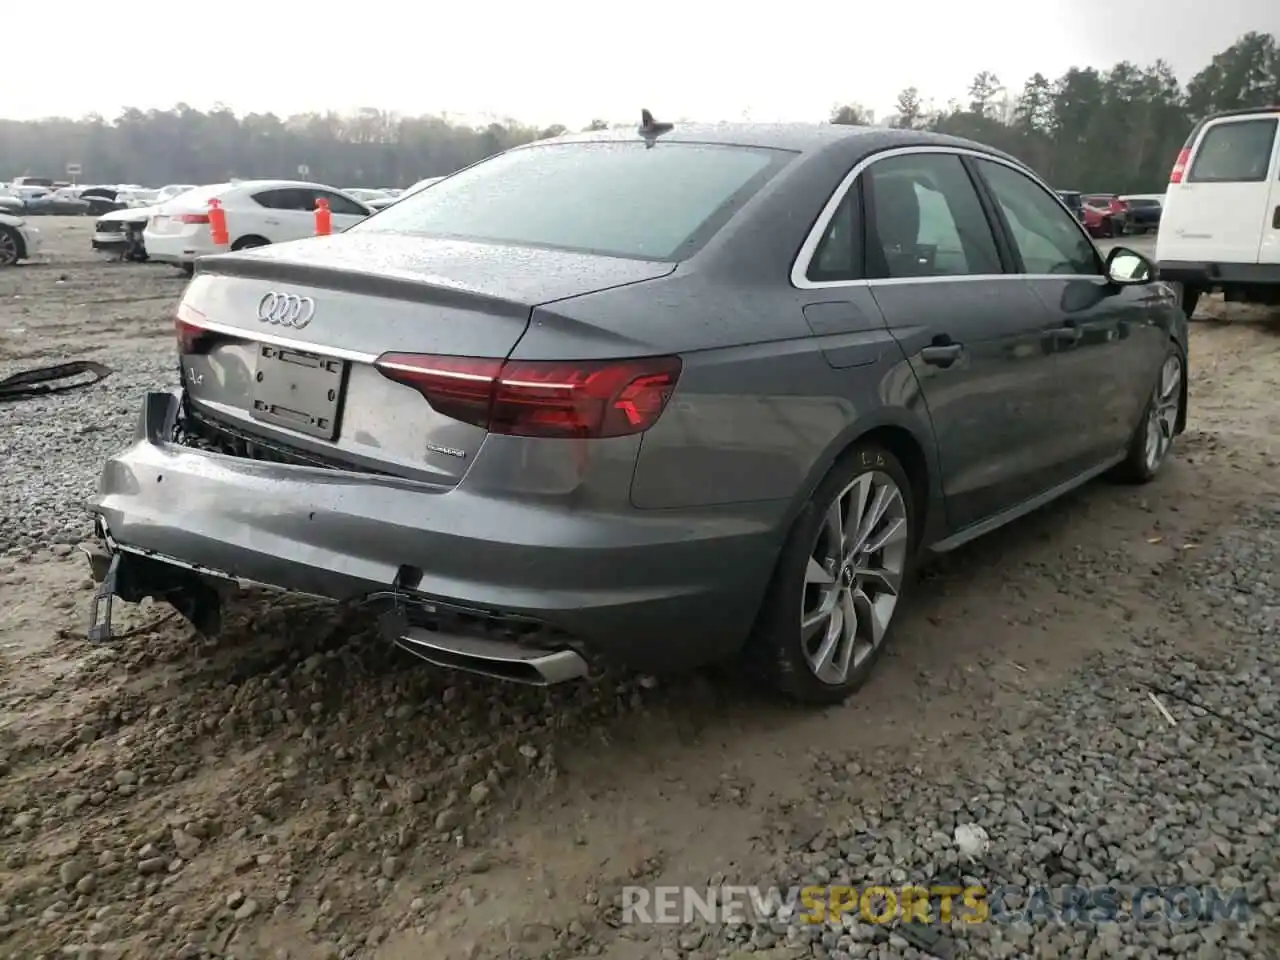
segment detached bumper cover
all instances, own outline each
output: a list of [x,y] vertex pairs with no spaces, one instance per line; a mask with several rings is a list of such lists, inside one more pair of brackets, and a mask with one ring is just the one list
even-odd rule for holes
[[732,653],[749,632],[776,559],[785,504],[743,505],[729,511],[597,513],[586,507],[506,500],[458,488],[441,489],[391,477],[265,462],[200,451],[170,441],[180,409],[179,393],[148,393],[131,447],[106,462],[91,506],[118,547],[235,578],[342,601],[358,600],[408,584],[415,595],[486,611],[534,618],[575,638],[602,657],[642,669],[681,667]]

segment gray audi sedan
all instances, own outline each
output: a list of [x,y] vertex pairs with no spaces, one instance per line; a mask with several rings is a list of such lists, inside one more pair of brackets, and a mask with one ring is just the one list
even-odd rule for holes
[[977,143],[928,133],[834,125],[671,125],[645,118],[639,128],[543,140],[481,161],[337,234],[202,259],[175,313],[182,388],[146,395],[133,444],[106,462],[93,504],[101,546],[90,556],[99,585],[90,635],[110,637],[110,599],[165,598],[205,633],[218,630],[225,581],[247,582],[374,608],[390,640],[436,664],[541,685],[573,679],[610,664],[656,672],[738,657],[784,694],[805,702],[838,702],[864,682],[910,594],[912,567],[925,553],[953,550],[1107,471],[1129,482],[1150,482],[1165,461],[1186,413],[1187,324],[1173,293],[1144,256],[1119,247],[1104,258],[1060,198],[1018,160]]

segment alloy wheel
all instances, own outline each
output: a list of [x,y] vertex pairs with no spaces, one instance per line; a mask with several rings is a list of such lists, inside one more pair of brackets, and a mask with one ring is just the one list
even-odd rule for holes
[[880,647],[897,605],[907,562],[909,545],[908,514],[903,492],[893,478],[882,471],[870,471],[857,476],[828,506],[806,567],[800,617],[800,634],[804,657],[815,676],[825,684],[840,685]]
[[18,245],[17,238],[9,231],[0,229],[0,265],[7,266],[15,264],[18,259]]
[[1173,441],[1181,399],[1182,365],[1179,356],[1169,356],[1162,366],[1152,398],[1146,431],[1145,463],[1149,472],[1154,472],[1163,461]]

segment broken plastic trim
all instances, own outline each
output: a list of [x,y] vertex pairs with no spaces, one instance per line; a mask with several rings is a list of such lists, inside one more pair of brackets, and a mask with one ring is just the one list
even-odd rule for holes
[[114,598],[135,603],[147,597],[168,603],[203,635],[214,636],[221,627],[221,596],[200,572],[117,547],[110,542],[109,534],[104,537],[106,546],[96,544],[85,550],[94,578],[99,583],[92,597],[87,638],[93,642],[106,642],[113,639],[111,616]]
[[[92,361],[74,361],[20,372],[0,381],[0,403],[65,392],[90,386],[104,379],[113,372],[111,367]],[[92,374],[94,379],[58,385],[50,384],[86,374]]]

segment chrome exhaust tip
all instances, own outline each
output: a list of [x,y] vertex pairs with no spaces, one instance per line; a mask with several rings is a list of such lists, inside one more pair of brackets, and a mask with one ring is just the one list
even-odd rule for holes
[[527,647],[506,641],[473,637],[441,632],[400,624],[391,637],[397,646],[434,665],[506,681],[544,687],[590,676],[590,669],[586,660],[573,650],[546,651]]

